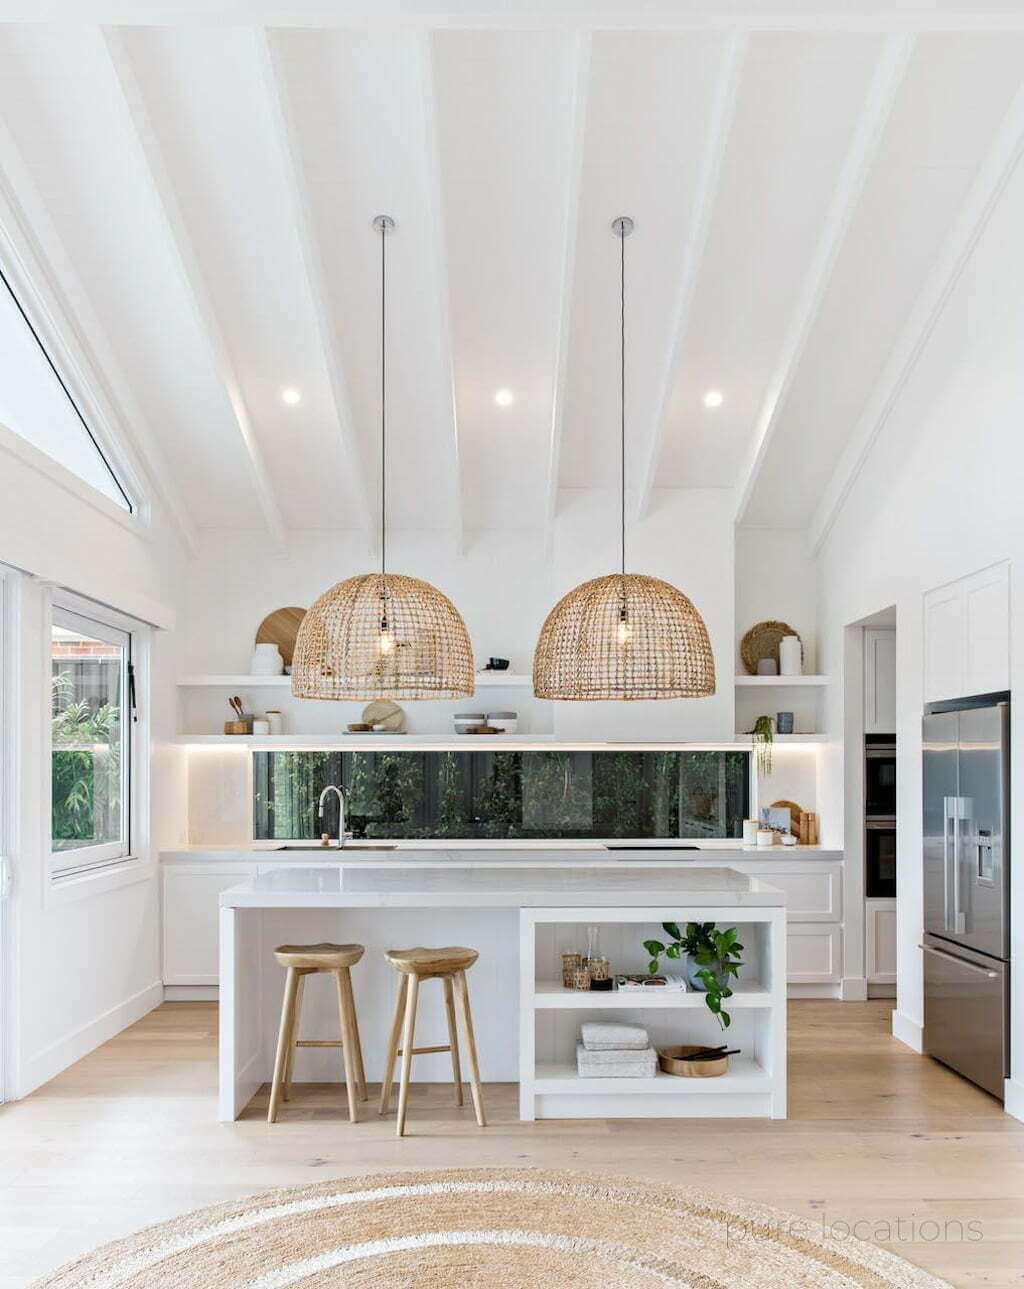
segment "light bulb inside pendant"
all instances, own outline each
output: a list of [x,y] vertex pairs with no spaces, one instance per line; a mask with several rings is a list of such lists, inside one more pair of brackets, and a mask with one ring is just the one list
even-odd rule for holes
[[629,620],[625,606],[623,606],[620,611],[616,634],[618,645],[627,645],[632,639],[632,626]]
[[394,652],[396,645],[394,634],[390,629],[386,619],[382,619],[380,626],[380,631],[378,639],[378,648],[381,655],[388,655]]

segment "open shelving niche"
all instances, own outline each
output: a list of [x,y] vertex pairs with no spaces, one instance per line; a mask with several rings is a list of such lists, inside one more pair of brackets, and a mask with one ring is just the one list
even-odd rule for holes
[[[520,1118],[675,1117],[786,1117],[785,910],[768,907],[679,909],[675,911],[640,907],[619,909],[523,909],[520,916]],[[745,962],[726,1006],[732,1017],[731,1027],[723,1033],[698,991],[656,994],[576,992],[561,985],[560,953],[584,947],[588,925],[600,927],[602,952],[617,973],[644,971],[648,960],[641,941],[650,938],[665,939],[661,921],[710,921],[739,928]],[[582,1020],[626,1020],[645,1025],[655,1047],[683,1043],[728,1043],[741,1049],[741,1055],[729,1058],[729,1072],[717,1078],[683,1078],[659,1073],[653,1078],[580,1078],[576,1072],[576,1045]]]
[[738,737],[745,737],[759,715],[775,716],[779,711],[793,711],[796,734],[792,736],[774,735],[780,744],[801,739],[805,741],[827,741],[820,733],[810,733],[825,729],[825,702],[830,679],[827,675],[805,674],[793,676],[769,676],[738,674],[735,678],[735,729]]

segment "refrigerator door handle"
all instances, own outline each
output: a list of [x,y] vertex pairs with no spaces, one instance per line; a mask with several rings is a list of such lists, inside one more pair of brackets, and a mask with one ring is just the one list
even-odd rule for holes
[[944,959],[952,961],[965,969],[979,973],[989,979],[994,979],[998,977],[999,973],[995,971],[981,967],[966,960],[928,945],[922,944],[918,946],[923,952],[932,954]]
[[953,923],[952,930],[954,934],[962,934],[966,932],[965,917],[961,910],[961,859],[962,827],[966,813],[963,809],[963,799],[959,797],[953,798],[955,814],[953,833],[954,842],[953,851]]
[[950,916],[950,889],[951,881],[950,848],[951,820],[955,818],[953,804],[954,799],[946,796],[943,803],[943,926],[946,931],[951,931]]

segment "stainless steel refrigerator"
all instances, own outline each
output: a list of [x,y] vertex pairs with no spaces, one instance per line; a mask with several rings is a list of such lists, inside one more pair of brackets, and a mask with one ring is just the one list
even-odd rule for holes
[[1009,694],[995,694],[927,705],[923,722],[924,939],[924,1051],[1002,1100],[1008,1069],[1009,1035],[1009,871],[1010,867],[1009,794]]

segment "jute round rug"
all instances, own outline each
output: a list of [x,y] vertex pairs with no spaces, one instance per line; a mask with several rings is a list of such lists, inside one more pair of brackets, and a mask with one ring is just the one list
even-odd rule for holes
[[495,1289],[648,1289],[660,1285],[705,1289],[883,1289],[950,1289],[945,1284],[890,1253],[851,1236],[824,1235],[818,1223],[763,1206],[660,1183],[582,1173],[533,1170],[470,1169],[373,1175],[274,1192],[200,1210],[101,1248],[35,1284],[37,1289],[280,1289]]

